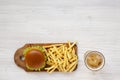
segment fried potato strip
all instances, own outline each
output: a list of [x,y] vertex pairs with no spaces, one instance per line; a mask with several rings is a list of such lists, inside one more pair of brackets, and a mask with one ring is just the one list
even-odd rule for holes
[[76,67],[78,63],[78,59],[75,49],[76,42],[72,43],[69,42],[69,40],[67,44],[55,44],[47,46],[44,46],[45,50],[46,48],[47,61],[47,65],[50,65],[46,68],[44,69],[48,71],[47,72],[51,73],[55,71],[56,70],[60,71],[61,72],[70,72],[74,71],[74,70]]

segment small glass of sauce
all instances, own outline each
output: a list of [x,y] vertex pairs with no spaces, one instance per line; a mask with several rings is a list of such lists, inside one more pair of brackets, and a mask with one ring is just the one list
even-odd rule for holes
[[89,69],[94,71],[102,69],[105,63],[105,59],[102,53],[101,53],[97,51],[87,51],[85,54],[84,60],[85,62],[86,67]]

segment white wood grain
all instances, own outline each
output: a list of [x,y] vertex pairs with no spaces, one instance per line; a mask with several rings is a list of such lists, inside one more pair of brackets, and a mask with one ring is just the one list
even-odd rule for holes
[[[120,22],[120,1],[118,0],[63,0],[0,0],[0,80],[119,80],[120,76]],[[79,64],[77,71],[76,71],[72,73],[55,73],[49,74],[44,72],[32,73],[28,73],[23,70],[17,66],[15,65],[13,57],[14,57],[14,53],[18,48],[22,46],[26,43],[32,42],[33,43],[54,42],[65,42],[68,40],[72,41],[76,41],[78,42],[78,46]],[[103,53],[106,59],[106,63],[103,69],[97,72],[92,72],[85,67],[83,57],[84,53],[88,50],[95,50],[99,51]]]

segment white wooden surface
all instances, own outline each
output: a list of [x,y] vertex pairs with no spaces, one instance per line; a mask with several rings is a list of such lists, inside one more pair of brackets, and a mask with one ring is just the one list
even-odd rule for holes
[[[120,76],[120,0],[0,0],[0,80],[119,80]],[[18,48],[22,46],[26,43],[32,42],[33,43],[54,42],[65,42],[68,40],[72,41],[76,41],[78,42],[78,46],[79,64],[78,68],[75,72],[71,73],[54,73],[50,74],[43,72],[35,72],[37,73],[26,72],[14,64],[14,53]],[[106,63],[103,69],[97,72],[92,72],[85,67],[83,57],[84,53],[88,50],[95,50],[99,51],[103,53],[106,59]]]

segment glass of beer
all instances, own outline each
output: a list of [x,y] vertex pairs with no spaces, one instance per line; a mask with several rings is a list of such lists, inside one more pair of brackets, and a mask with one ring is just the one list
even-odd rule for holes
[[105,64],[105,58],[101,52],[95,51],[87,51],[84,56],[84,61],[87,68],[93,71],[96,71],[102,69]]

